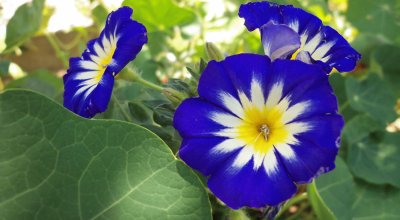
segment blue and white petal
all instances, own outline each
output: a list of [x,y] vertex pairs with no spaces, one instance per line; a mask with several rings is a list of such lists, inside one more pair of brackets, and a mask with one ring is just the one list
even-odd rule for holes
[[[263,45],[267,55],[273,60],[278,58],[285,59],[297,59],[307,63],[317,63],[321,65],[327,73],[334,68],[341,72],[346,72],[354,69],[357,61],[361,58],[361,55],[351,47],[347,41],[337,32],[329,26],[324,26],[319,18],[301,9],[288,5],[281,5],[265,1],[263,2],[253,2],[241,5],[239,12],[239,16],[245,19],[245,25],[250,32],[258,28],[261,33]],[[282,53],[282,56],[273,56],[269,53],[269,48],[277,47],[281,48],[283,42],[287,41],[287,47],[291,48],[295,45],[294,36],[288,33],[287,28],[292,29],[300,40],[300,45],[297,50],[289,55]],[[277,38],[276,33],[286,33],[278,35],[283,38]],[[268,25],[270,28],[266,30],[265,25]],[[275,25],[274,31],[269,30]]]
[[110,99],[114,83],[114,77],[126,66],[128,62],[132,61],[140,51],[145,43],[147,43],[147,33],[145,27],[141,24],[131,19],[132,9],[128,7],[123,7],[110,13],[104,28],[99,37],[88,42],[87,49],[83,52],[81,57],[71,58],[69,68],[64,76],[64,85],[65,89],[64,96],[64,106],[77,114],[87,118],[91,118],[98,113],[105,111]]
[[187,99],[178,108],[174,116],[174,125],[184,140],[179,151],[180,156],[188,165],[209,177],[208,186],[215,195],[230,207],[235,209],[245,206],[260,208],[267,205],[274,206],[290,198],[296,191],[296,184],[307,183],[320,174],[333,169],[334,161],[338,151],[340,133],[343,126],[343,119],[338,113],[337,101],[329,84],[327,75],[320,66],[307,64],[294,60],[277,60],[271,63],[267,56],[252,54],[241,54],[228,57],[222,61],[210,61],[200,79],[198,89],[200,97]]

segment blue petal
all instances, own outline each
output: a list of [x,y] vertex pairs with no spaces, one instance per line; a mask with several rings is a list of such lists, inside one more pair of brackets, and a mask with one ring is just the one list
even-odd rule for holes
[[148,41],[146,28],[141,24],[131,19],[132,13],[132,9],[128,7],[123,7],[118,10],[110,14],[108,18],[108,22],[104,30],[105,37],[109,37],[115,33],[117,38],[117,48],[114,53],[113,57],[114,63],[108,67],[110,72],[119,73],[129,62],[135,58],[142,48],[142,47]]
[[289,158],[285,158],[284,154],[281,149],[277,148],[281,159],[292,180],[299,184],[308,183],[312,181],[312,179],[320,175],[320,174],[328,172],[334,168],[334,161],[338,153],[340,142],[340,133],[343,126],[343,118],[338,115],[330,115],[326,116],[320,116],[301,120],[312,125],[313,126],[310,131],[297,135],[296,137],[300,143],[290,146],[296,156]]
[[[268,2],[253,2],[241,5],[239,12],[239,16],[245,19],[245,25],[249,31],[259,28],[262,33],[263,26],[269,23],[286,25],[296,32],[301,39],[301,50],[308,52],[312,56],[307,58],[306,54],[298,54],[297,59],[304,61],[318,64],[322,66],[326,72],[330,72],[334,68],[341,72],[353,70],[357,62],[362,56],[351,47],[349,43],[338,33],[328,26],[324,26],[319,18],[301,9],[288,5],[280,5]],[[266,45],[266,40],[262,39],[263,45]],[[277,43],[274,41],[268,41],[269,44]],[[289,45],[293,44],[290,41]]]
[[215,169],[223,165],[226,161],[229,158],[236,154],[237,150],[227,153],[213,153],[212,150],[214,148],[219,144],[228,139],[219,137],[210,137],[208,138],[185,138],[183,141],[179,150],[179,155],[181,159],[191,167],[201,172],[204,176],[208,176],[213,173]]
[[224,110],[201,98],[190,98],[183,101],[179,106],[176,111],[174,115],[174,126],[182,137],[210,137],[215,136],[215,133],[227,128],[215,122],[210,118],[210,114],[214,112],[219,113],[226,113]]
[[263,1],[265,2],[251,2],[246,4],[242,4],[239,9],[239,17],[244,18],[245,20],[245,25],[250,32],[264,25],[271,21],[275,23],[280,23],[282,22],[280,14],[280,6],[279,4]]
[[284,60],[278,59],[272,63],[272,71],[269,81],[275,82],[282,81],[284,86],[283,89],[283,95],[286,96],[290,94],[292,100],[297,96],[300,96],[311,87],[317,84],[328,80],[328,76],[319,66],[306,64],[300,61],[294,60]]
[[68,77],[64,77],[65,90],[64,95],[64,106],[74,112],[83,117],[90,118],[96,114],[100,112],[104,112],[106,109],[111,96],[112,91],[114,83],[114,77],[109,73],[105,73],[100,81],[97,85],[92,85],[90,88],[94,88],[88,93],[89,88],[88,88],[77,95],[77,91],[83,86],[79,86],[82,81],[74,80],[68,80]]
[[[271,63],[267,56],[251,54],[240,54],[231,56],[220,62],[212,61],[208,64],[201,77],[198,88],[200,97],[187,99],[178,108],[174,117],[174,125],[184,139],[179,153],[181,157],[188,165],[209,177],[208,185],[211,191],[220,199],[230,207],[235,209],[244,206],[259,208],[269,205],[277,205],[291,197],[296,191],[295,183],[303,183],[308,182],[319,174],[333,169],[335,157],[338,151],[340,133],[343,126],[343,118],[337,114],[337,101],[329,84],[327,74],[319,65],[311,65],[295,60],[285,60],[279,59]],[[211,119],[210,113],[217,112],[236,117],[234,112],[227,108],[219,96],[221,92],[231,95],[234,99],[238,99],[238,91],[243,91],[249,98],[253,79],[261,85],[265,97],[268,97],[271,87],[275,86],[278,82],[282,84],[282,97],[287,97],[290,101],[289,108],[296,104],[307,101],[311,103],[305,111],[295,116],[290,123],[300,123],[310,125],[309,129],[293,133],[298,142],[287,143],[293,145],[294,159],[287,160],[287,155],[282,153],[279,144],[263,160],[263,165],[259,166],[259,161],[240,140],[235,140],[236,145],[224,145],[220,148],[216,147],[230,140],[219,132],[227,128]],[[230,124],[230,118],[221,118],[222,124]],[[271,160],[271,153],[277,162]]]
[[263,45],[265,54],[271,58],[271,60],[276,60],[274,59],[280,58],[284,59],[295,52],[298,48],[299,49],[301,44],[299,35],[289,27],[286,25],[276,25],[271,22],[260,27],[262,43]]
[[263,208],[267,205],[273,206],[277,205],[293,196],[296,192],[297,188],[288,175],[283,165],[279,162],[275,173],[271,174],[267,174],[264,169],[253,170],[253,162],[249,162],[245,167],[237,171],[232,171],[232,165],[234,157],[228,161],[221,167],[212,174],[208,182],[208,186],[213,193],[222,201],[231,208],[236,209],[244,206],[248,206],[254,208]]
[[[209,62],[206,68],[203,72],[199,81],[198,92],[201,97],[212,102],[214,104],[228,111],[221,103],[221,98],[217,95],[223,92],[227,93],[238,99],[238,91],[244,92],[250,98],[250,88],[252,80],[255,79],[259,81],[262,85],[268,85],[269,83],[268,77],[271,75],[271,64],[270,59],[266,56],[254,54],[240,54],[227,57],[224,61],[217,62],[213,60]],[[250,64],[252,68],[248,68]]]
[[98,38],[92,40],[87,43],[87,49],[83,52],[81,57],[71,58],[69,68],[64,76],[64,85],[65,89],[64,96],[64,106],[74,112],[84,117],[91,118],[96,114],[105,111],[111,96],[114,83],[114,76],[120,72],[125,66],[129,62],[134,59],[141,49],[144,44],[147,43],[147,35],[145,27],[141,24],[135,21],[131,20],[132,10],[128,7],[123,7],[109,14],[105,27]]

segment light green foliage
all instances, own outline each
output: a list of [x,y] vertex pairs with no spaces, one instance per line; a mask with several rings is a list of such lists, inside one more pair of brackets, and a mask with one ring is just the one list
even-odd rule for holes
[[139,20],[145,25],[147,30],[151,32],[158,30],[167,30],[175,26],[188,24],[194,21],[196,17],[193,11],[187,8],[180,7],[172,0],[143,1],[129,0],[124,0],[123,5],[129,6],[135,10],[133,16],[134,19]]
[[18,46],[31,37],[37,32],[40,27],[41,23],[42,13],[44,4],[44,0],[34,0],[31,2],[25,4],[18,8],[11,20],[8,22],[7,27],[6,34],[6,38],[5,42],[7,47],[6,47],[5,51],[11,51],[14,47]]
[[174,157],[166,145],[156,136],[144,128],[131,124],[115,121],[87,120],[74,115],[49,99],[32,92],[17,90],[11,90],[0,95],[0,176],[0,219],[202,219],[211,219],[210,208],[206,192],[197,176],[185,165]]

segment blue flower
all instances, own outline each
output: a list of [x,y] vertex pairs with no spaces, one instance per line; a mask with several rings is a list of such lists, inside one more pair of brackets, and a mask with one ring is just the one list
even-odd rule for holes
[[334,68],[341,72],[351,71],[355,68],[357,60],[361,59],[361,55],[351,47],[347,41],[336,31],[328,26],[324,26],[319,18],[301,9],[288,5],[283,5],[267,2],[253,2],[241,5],[239,12],[239,17],[245,18],[245,25],[250,32],[256,29],[260,30],[265,53],[273,60],[279,58],[288,59],[288,58],[301,60],[307,63],[319,63],[328,73]]
[[141,24],[131,19],[132,9],[128,7],[123,7],[109,14],[104,28],[99,37],[88,42],[87,48],[83,53],[81,57],[75,57],[70,59],[70,66],[64,78],[64,85],[65,89],[64,96],[64,106],[74,112],[84,117],[91,118],[96,114],[105,111],[110,99],[114,83],[114,78],[129,62],[133,60],[140,51],[145,43],[147,43],[147,32],[145,27]]
[[200,79],[198,89],[199,97],[186,99],[178,108],[174,117],[174,125],[183,139],[179,154],[183,161],[209,178],[208,185],[211,191],[228,206],[235,209],[245,206],[258,208],[277,205],[293,196],[297,189],[296,184],[308,183],[317,176],[334,168],[334,162],[340,143],[340,134],[344,123],[342,116],[338,114],[337,100],[328,81],[328,76],[319,65],[310,65],[300,61],[279,59],[273,62],[265,55],[249,54],[241,54],[228,57],[221,62],[210,61]]

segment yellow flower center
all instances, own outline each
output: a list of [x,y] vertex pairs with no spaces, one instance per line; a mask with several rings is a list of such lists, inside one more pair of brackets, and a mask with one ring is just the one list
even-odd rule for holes
[[96,80],[96,83],[98,83],[101,79],[108,65],[111,63],[112,59],[113,56],[116,49],[116,44],[111,44],[111,48],[105,50],[106,54],[102,57],[100,57],[100,61],[96,64],[98,64],[98,72],[94,79]]
[[277,106],[270,108],[268,108],[265,106],[261,109],[255,106],[247,106],[244,110],[244,115],[242,119],[242,124],[236,127],[238,138],[242,140],[250,146],[253,146],[254,150],[259,153],[263,154],[267,152],[272,149],[274,144],[284,143],[290,134],[285,127],[285,125],[282,120],[284,112],[280,110]]

